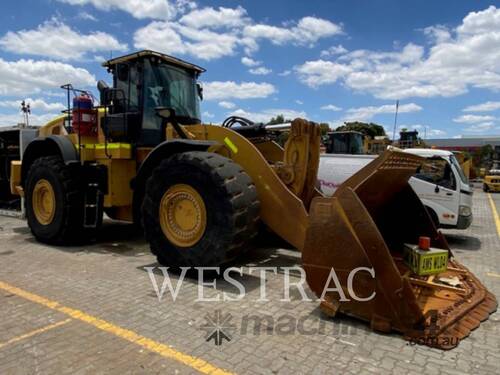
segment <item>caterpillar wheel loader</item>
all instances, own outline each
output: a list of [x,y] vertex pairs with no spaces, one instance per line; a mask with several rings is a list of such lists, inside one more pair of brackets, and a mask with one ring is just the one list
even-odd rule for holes
[[[153,51],[142,51],[107,61],[103,64],[114,78],[112,88],[99,81],[100,104],[94,105],[89,93],[77,91],[67,85],[68,111],[41,128],[38,137],[27,146],[21,160],[12,162],[10,186],[13,193],[24,197],[28,224],[37,240],[52,244],[70,244],[91,238],[100,227],[104,211],[112,219],[141,223],[147,240],[159,263],[170,266],[218,266],[234,259],[247,248],[260,220],[279,236],[300,250],[309,285],[320,298],[322,310],[333,317],[338,311],[368,321],[374,330],[386,332],[394,330],[417,342],[445,349],[454,347],[497,308],[496,299],[471,272],[454,259],[445,239],[435,228],[430,217],[407,182],[422,162],[419,157],[389,150],[350,178],[328,199],[315,189],[320,147],[320,130],[317,124],[301,119],[277,127],[291,129],[284,149],[268,138],[269,127],[234,117],[217,126],[201,124],[199,105],[203,92],[197,80],[203,69],[190,63]],[[439,262],[440,272],[427,275],[405,261],[405,248],[418,242],[422,236],[430,239],[430,245],[445,252],[447,263]],[[350,288],[358,299],[344,298]],[[341,286],[335,287],[332,271],[336,273]],[[361,267],[372,271],[351,274]],[[73,109],[70,108],[70,92],[74,92]]]

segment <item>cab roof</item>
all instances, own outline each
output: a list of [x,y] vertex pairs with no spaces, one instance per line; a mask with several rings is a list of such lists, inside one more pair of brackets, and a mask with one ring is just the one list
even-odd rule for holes
[[424,157],[448,157],[454,154],[450,151],[444,150],[425,148],[410,148],[408,149],[404,149],[404,153],[405,152],[413,154]]
[[203,68],[172,56],[171,56],[150,50],[142,50],[134,53],[111,59],[102,63],[102,67],[103,66],[108,68],[116,64],[136,60],[142,57],[146,57],[153,56],[158,58],[170,64],[181,67],[186,69],[193,70],[199,73],[203,73],[207,70]]

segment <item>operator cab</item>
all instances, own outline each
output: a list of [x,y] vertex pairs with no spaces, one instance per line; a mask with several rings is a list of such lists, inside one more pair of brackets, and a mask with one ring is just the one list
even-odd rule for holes
[[183,125],[199,124],[201,120],[199,102],[202,98],[202,88],[197,82],[198,76],[206,70],[195,65],[167,55],[152,51],[141,51],[109,60],[102,64],[113,76],[113,88],[109,88],[104,81],[99,81],[98,85],[101,105],[106,106],[107,110],[102,125],[104,133],[109,140],[115,142],[128,142],[143,146],[154,146],[165,140],[165,132],[163,128],[163,121],[157,114],[157,108],[162,107],[174,110],[177,122]]

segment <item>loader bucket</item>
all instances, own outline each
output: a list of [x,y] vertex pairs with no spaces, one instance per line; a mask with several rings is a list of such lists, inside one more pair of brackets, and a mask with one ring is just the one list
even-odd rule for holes
[[[454,259],[445,239],[436,229],[429,215],[408,182],[422,162],[420,157],[397,151],[387,151],[343,183],[331,198],[317,197],[311,202],[309,223],[302,255],[302,259],[309,286],[321,300],[321,309],[332,317],[339,312],[368,321],[374,330],[386,332],[393,330],[401,332],[405,338],[413,342],[443,349],[452,349],[497,308],[497,300],[470,271]],[[404,244],[417,244],[420,236],[431,237],[431,247],[448,250],[449,260],[444,272],[428,276],[420,276],[412,272],[403,259]],[[332,278],[332,268],[337,276],[341,289]],[[373,270],[373,275],[367,270]]]

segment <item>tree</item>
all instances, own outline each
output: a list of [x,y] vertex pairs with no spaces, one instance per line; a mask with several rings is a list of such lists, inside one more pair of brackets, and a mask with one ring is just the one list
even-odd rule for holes
[[332,131],[331,130],[330,127],[328,123],[321,123],[319,124],[321,132],[321,136],[326,136],[328,132]]
[[285,120],[284,116],[281,114],[275,117],[271,118],[267,124],[267,125],[271,125],[282,124],[287,122],[291,122],[291,120]]
[[345,122],[344,125],[338,127],[335,131],[358,131],[371,138],[373,138],[376,136],[385,136],[386,134],[383,126],[373,123],[367,123],[361,122],[355,121],[357,122]]
[[474,166],[478,167],[479,168],[481,167],[490,168],[492,161],[494,157],[494,150],[492,146],[488,144],[479,148],[474,151],[472,157]]

